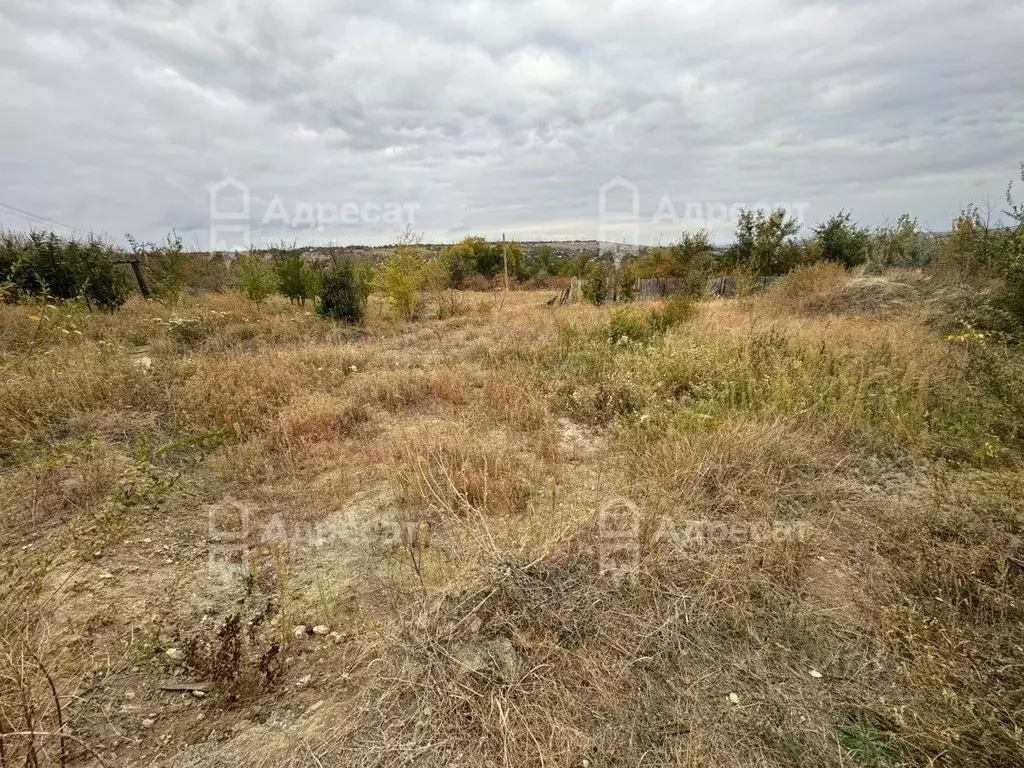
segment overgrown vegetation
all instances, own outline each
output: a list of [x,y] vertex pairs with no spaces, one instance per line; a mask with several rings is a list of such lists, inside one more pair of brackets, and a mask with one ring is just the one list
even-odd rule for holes
[[252,302],[259,304],[275,293],[278,286],[278,279],[273,262],[263,255],[255,252],[237,255],[232,269],[235,274],[234,286],[239,290]]
[[319,316],[357,325],[363,321],[369,289],[369,284],[365,277],[356,271],[350,261],[342,260],[327,267],[320,278],[321,294],[317,309]]
[[280,294],[301,306],[305,306],[306,301],[315,299],[319,293],[321,279],[318,267],[312,262],[304,260],[297,252],[292,251],[284,254],[274,263],[277,276],[277,289]]
[[113,248],[95,239],[83,242],[62,238],[52,233],[33,232],[27,235],[4,232],[0,234],[0,294],[15,300],[26,297],[60,300],[81,299],[91,306],[111,311],[122,305],[127,297],[126,275],[116,264],[118,254]]
[[[762,273],[757,264],[800,264],[762,292],[727,301],[682,296],[656,302],[547,305],[551,290],[491,295],[454,288],[414,238],[379,269],[339,260],[324,267],[315,313],[297,296],[274,295],[296,272],[276,254],[253,267],[267,292],[181,290],[176,301],[128,296],[118,312],[90,312],[77,292],[53,301],[12,286],[0,314],[0,730],[5,764],[427,766],[675,765],[1024,766],[1021,533],[1024,529],[1024,365],[1014,304],[1023,220],[1011,189],[1008,226],[981,228],[972,211],[937,248],[933,267],[877,271],[875,253],[915,253],[909,234],[898,248],[839,213],[806,243],[782,236],[786,220],[754,215],[751,261],[734,261],[733,275]],[[638,273],[697,281],[720,270],[720,252],[694,237],[635,260]],[[571,268],[608,288],[607,265],[580,258]],[[459,312],[442,311],[441,293],[458,302]],[[248,267],[245,256],[230,269],[236,282]]]

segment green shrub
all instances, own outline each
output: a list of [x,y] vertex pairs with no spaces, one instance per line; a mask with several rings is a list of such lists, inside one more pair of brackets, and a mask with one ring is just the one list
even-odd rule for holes
[[842,210],[814,229],[814,241],[819,251],[820,258],[827,261],[841,264],[848,269],[864,263],[867,259],[869,240],[869,231],[853,222],[849,212]]
[[163,303],[169,306],[177,304],[185,290],[193,270],[193,261],[191,256],[184,251],[181,237],[176,233],[169,234],[162,244],[138,241],[129,234],[126,238],[132,250],[132,257],[139,260],[143,268],[144,279],[150,292]]
[[714,271],[715,249],[706,230],[702,230],[695,233],[684,232],[677,243],[672,245],[650,248],[641,256],[628,260],[623,267],[629,269],[633,277],[638,279],[659,278],[685,278],[687,287],[696,286],[702,287]]
[[14,299],[23,296],[42,297],[58,300],[82,299],[90,306],[112,311],[122,305],[127,298],[128,284],[124,270],[116,264],[121,255],[116,249],[95,239],[83,242],[63,238],[53,233],[33,232],[26,236],[10,233],[0,234],[0,285],[5,286],[5,294]]
[[435,296],[439,315],[444,313],[444,301],[443,292],[453,279],[453,269],[460,269],[458,259],[453,257],[450,248],[447,256],[437,259],[428,258],[419,244],[420,238],[407,229],[402,235],[393,254],[379,266],[373,278],[373,287],[384,294],[398,315],[405,320],[413,320],[419,315],[425,303],[421,293],[428,290]]
[[894,224],[885,224],[875,229],[870,238],[869,247],[869,260],[874,270],[881,270],[891,268],[919,268],[934,265],[937,257],[937,245],[933,239],[919,230],[917,220],[904,213]]
[[306,301],[314,299],[319,289],[319,277],[315,265],[303,260],[297,252],[292,251],[277,260],[275,264],[278,291],[290,301],[304,306]]
[[[999,251],[999,264],[1002,275],[1003,283],[993,302],[995,309],[1002,313],[1005,322],[1013,327],[1014,333],[1018,334],[1024,327],[1024,203],[1018,203],[1012,197],[1012,183],[1007,190],[1006,197],[1009,208],[1006,212],[1011,218],[1012,224],[1002,235]],[[1021,180],[1024,181],[1024,163],[1021,167]]]
[[256,253],[249,253],[236,257],[235,269],[238,274],[234,286],[255,303],[260,303],[273,294],[277,286],[277,277],[272,263],[263,255]]
[[330,265],[322,274],[320,297],[317,312],[320,316],[348,323],[359,324],[364,320],[367,298],[369,293],[367,280],[355,270],[352,264],[348,259]]
[[[442,251],[441,258],[453,285],[458,288],[465,288],[471,277],[481,276],[489,280],[504,273],[506,260],[510,278],[520,282],[536,272],[535,263],[528,266],[521,245],[514,241],[487,242],[483,237],[473,236],[464,238],[460,243],[446,248]],[[403,235],[399,245],[418,246],[420,241],[407,230]]]
[[800,229],[800,221],[790,217],[783,207],[769,212],[762,210],[742,210],[737,223],[734,244],[728,248],[722,259],[723,265],[728,268],[749,271],[752,275],[765,276],[785,274],[803,261],[803,250],[794,238]]
[[421,286],[421,274],[424,264],[424,259],[415,247],[408,245],[400,245],[392,256],[380,265],[374,277],[374,287],[385,295],[396,312],[402,319],[413,320],[419,308],[419,290]]
[[691,320],[695,312],[695,303],[686,297],[678,297],[666,301],[663,306],[645,312],[634,308],[619,309],[612,316],[605,332],[609,341],[617,343],[625,340],[640,343],[647,343],[663,334],[673,326]]
[[[967,277],[976,274],[996,274],[1000,280],[993,294],[978,293],[978,299],[968,313],[967,321],[978,328],[999,334],[1007,341],[1020,341],[1024,331],[1024,203],[1015,202],[1011,183],[1006,194],[1008,208],[1005,212],[1011,219],[1010,225],[991,229],[974,208],[969,208],[955,221],[953,233],[943,247],[944,263],[955,268]],[[1024,181],[1024,165],[1020,175]]]
[[589,265],[583,283],[583,293],[585,298],[591,303],[595,305],[599,305],[605,302],[608,297],[608,288],[605,270],[601,264],[594,263]]

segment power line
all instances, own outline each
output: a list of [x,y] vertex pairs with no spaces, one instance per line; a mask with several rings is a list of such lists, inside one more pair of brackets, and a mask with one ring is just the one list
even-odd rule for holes
[[48,226],[54,226],[68,230],[75,233],[87,234],[93,236],[93,232],[88,232],[73,226],[61,223],[43,216],[35,214],[10,204],[0,201],[0,211],[7,213],[37,224],[44,224]]

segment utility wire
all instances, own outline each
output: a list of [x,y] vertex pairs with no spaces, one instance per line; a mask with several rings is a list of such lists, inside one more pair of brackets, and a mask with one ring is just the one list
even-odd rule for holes
[[0,212],[7,213],[33,223],[59,227],[75,233],[79,233],[93,236],[93,233],[65,224],[56,221],[40,215],[34,214],[28,211],[7,203],[0,201]]

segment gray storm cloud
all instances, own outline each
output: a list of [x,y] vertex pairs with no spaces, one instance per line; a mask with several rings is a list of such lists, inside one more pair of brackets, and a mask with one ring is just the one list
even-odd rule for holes
[[[618,175],[638,185],[645,241],[670,240],[685,223],[664,215],[666,195],[679,218],[710,203],[788,202],[802,205],[809,225],[844,206],[869,225],[908,211],[930,228],[943,229],[964,203],[991,200],[996,207],[1024,152],[1024,91],[1017,71],[1024,20],[1022,4],[931,0],[864,0],[829,4],[781,0],[673,3],[640,1],[597,4],[572,0],[461,2],[266,0],[256,3],[205,1],[5,0],[0,7],[0,85],[5,107],[0,126],[0,204],[0,225],[25,229],[40,219],[119,238],[125,233],[156,239],[174,227],[190,242],[208,244],[210,186],[229,175],[250,188],[252,239],[350,243],[391,242],[401,227],[387,206],[402,206],[429,241],[449,241],[470,233],[531,239],[595,238],[598,234],[598,188]],[[320,228],[308,226],[305,204],[338,212]],[[716,221],[715,238],[727,239],[729,225]],[[269,206],[288,213],[264,222]]]

